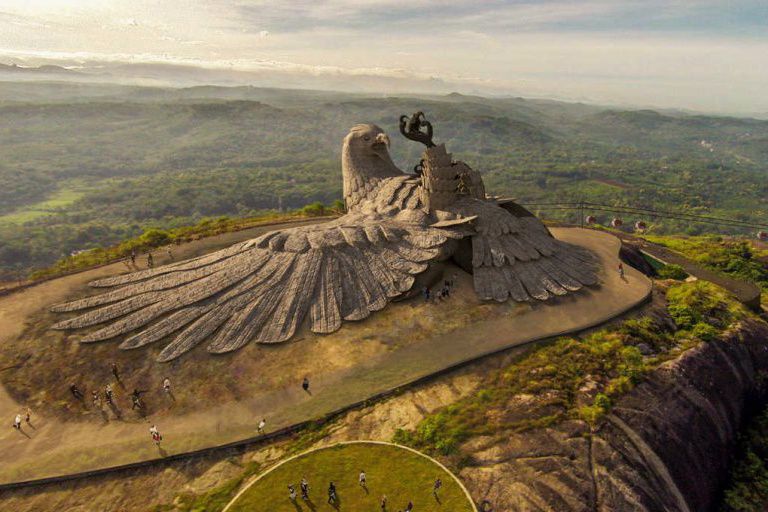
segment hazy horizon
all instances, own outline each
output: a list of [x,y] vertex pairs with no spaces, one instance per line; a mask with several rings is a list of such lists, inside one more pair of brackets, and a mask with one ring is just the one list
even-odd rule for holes
[[30,66],[57,64],[81,72],[82,78],[154,85],[246,85],[392,94],[443,94],[451,92],[489,96],[520,96],[613,105],[761,115],[768,113],[768,66],[758,65],[768,53],[768,5],[761,2],[688,1],[486,2],[479,6],[466,1],[395,1],[387,2],[341,0],[281,2],[261,1],[140,1],[48,0],[33,2],[9,0],[0,9],[0,62]]

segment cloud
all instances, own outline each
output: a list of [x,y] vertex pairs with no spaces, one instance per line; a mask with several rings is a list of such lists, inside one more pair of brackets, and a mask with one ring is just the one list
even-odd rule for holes
[[768,110],[768,100],[757,85],[768,83],[768,70],[760,64],[768,52],[768,39],[763,26],[768,13],[766,0],[589,0],[578,2],[562,0],[489,0],[481,2],[465,0],[206,0],[48,0],[37,4],[24,0],[5,0],[0,17],[0,47],[8,48],[5,55],[23,58],[175,63],[210,69],[230,69],[312,76],[372,76],[405,82],[436,77],[445,83],[486,92],[576,98],[600,101],[712,109]]

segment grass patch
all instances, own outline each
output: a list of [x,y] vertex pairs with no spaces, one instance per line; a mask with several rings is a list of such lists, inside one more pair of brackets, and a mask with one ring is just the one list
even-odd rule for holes
[[0,224],[5,223],[12,223],[21,224],[27,222],[49,215],[56,213],[60,213],[62,209],[73,204],[80,199],[87,193],[87,189],[79,182],[73,182],[50,194],[45,200],[25,206],[14,211],[0,216]]
[[757,258],[768,258],[768,251],[756,249],[748,240],[744,240],[714,236],[680,237],[648,235],[644,237],[649,241],[664,246],[677,252],[705,267],[732,277],[756,283],[763,291],[768,291],[768,266]]
[[[469,512],[472,508],[463,492],[451,475],[428,459],[398,447],[375,444],[350,444],[321,449],[299,457],[278,467],[264,476],[241,496],[231,509],[234,512],[265,510],[272,512],[325,511],[343,510],[348,511],[378,510],[382,494],[388,497],[388,510],[402,510],[410,500],[414,503],[414,510],[427,512],[434,511]],[[306,477],[310,486],[311,506],[298,497],[294,505],[289,499],[287,485],[292,483],[299,493],[299,483],[302,477]],[[328,503],[327,487],[332,480],[336,486],[339,502],[338,510]],[[433,483],[438,476],[443,483],[438,502],[432,494]],[[366,471],[368,492],[357,483],[360,470]]]

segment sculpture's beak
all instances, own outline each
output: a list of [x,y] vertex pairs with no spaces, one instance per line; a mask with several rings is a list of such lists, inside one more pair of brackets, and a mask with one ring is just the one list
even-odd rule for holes
[[390,144],[390,140],[387,135],[383,133],[379,133],[375,138],[374,143],[374,145],[384,144],[388,148]]

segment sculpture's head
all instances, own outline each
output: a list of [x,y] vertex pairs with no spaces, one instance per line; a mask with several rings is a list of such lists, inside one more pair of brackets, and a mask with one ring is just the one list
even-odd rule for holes
[[372,190],[374,183],[381,179],[402,175],[403,173],[396,167],[391,158],[388,151],[390,140],[381,128],[372,124],[360,124],[354,126],[344,140],[342,155],[343,190],[347,209],[353,208],[361,201],[366,198],[366,194]]
[[359,124],[354,126],[344,140],[344,148],[359,156],[369,156],[378,157],[390,161],[388,150],[390,139],[378,125],[368,124]]

